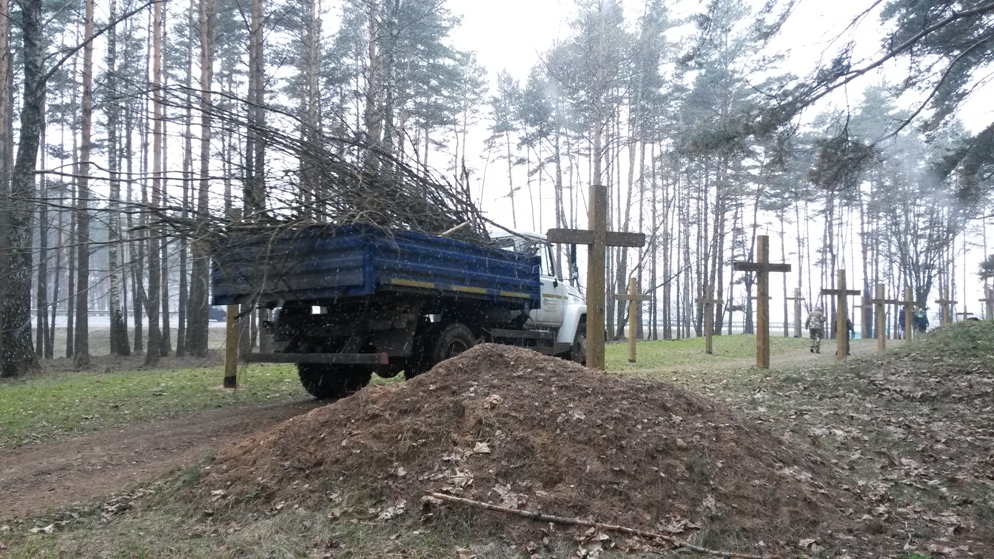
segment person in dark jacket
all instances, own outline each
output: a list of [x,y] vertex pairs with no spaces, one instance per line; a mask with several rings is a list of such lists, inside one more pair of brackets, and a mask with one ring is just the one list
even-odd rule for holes
[[920,307],[914,314],[914,326],[916,331],[924,333],[928,330],[929,322],[927,312],[927,307]]

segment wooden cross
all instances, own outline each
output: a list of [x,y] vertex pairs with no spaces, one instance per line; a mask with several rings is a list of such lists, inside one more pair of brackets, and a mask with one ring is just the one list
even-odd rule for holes
[[617,294],[616,297],[620,300],[628,302],[629,323],[628,329],[629,363],[636,363],[636,340],[638,324],[637,321],[637,312],[639,303],[648,297],[638,294],[637,280],[634,277],[629,279],[629,288],[627,294]]
[[980,302],[985,303],[986,309],[986,314],[985,318],[988,320],[994,320],[994,290],[988,287],[985,287],[985,298],[979,300]]
[[914,328],[914,302],[911,288],[906,288],[903,304],[905,312],[905,322],[904,326],[905,338],[905,344],[907,344],[911,341]]
[[223,388],[229,389],[233,389],[237,388],[237,374],[238,340],[239,332],[238,323],[239,307],[236,305],[228,305],[226,311],[226,333],[225,338],[224,367]]
[[877,347],[879,351],[885,351],[886,347],[886,340],[885,331],[886,329],[885,304],[902,304],[903,301],[895,299],[886,299],[884,293],[885,287],[883,283],[876,284],[875,297],[868,302],[875,304],[875,333],[877,341]]
[[964,311],[959,313],[955,313],[957,317],[958,316],[962,316],[962,320],[966,320],[968,317],[973,316],[973,313],[968,312],[967,307],[964,303]]
[[846,274],[844,269],[837,270],[837,289],[821,289],[821,295],[837,295],[837,300],[836,333],[837,345],[836,360],[842,360],[846,359],[849,353],[848,320],[848,303],[847,296],[852,295],[860,295],[860,290],[846,290]]
[[607,188],[602,185],[590,185],[590,203],[588,215],[588,230],[564,229],[550,229],[547,233],[547,240],[554,243],[577,244],[588,244],[587,281],[587,366],[604,371],[605,317],[605,259],[607,246],[641,247],[645,245],[645,236],[641,233],[622,233],[607,230]]
[[951,306],[957,304],[958,301],[948,299],[948,293],[944,291],[940,291],[941,296],[940,299],[935,301],[936,303],[940,304],[941,312],[941,325],[949,324],[952,321],[951,316]]
[[761,234],[757,239],[757,262],[733,262],[733,269],[737,271],[756,272],[757,276],[757,368],[768,369],[770,365],[769,324],[769,272],[789,272],[792,267],[788,264],[773,264],[769,262],[769,237]]
[[706,298],[702,299],[697,299],[697,303],[704,303],[704,323],[705,339],[706,345],[705,350],[706,354],[713,354],[713,337],[714,305],[723,303],[722,299],[715,299],[713,294],[714,290],[713,286],[708,285],[706,289]]
[[[787,301],[794,301],[794,338],[802,338],[802,323],[801,319],[802,307],[802,302],[805,298],[802,296],[799,288],[795,288],[793,297],[787,297]],[[787,321],[785,317],[785,324]]]

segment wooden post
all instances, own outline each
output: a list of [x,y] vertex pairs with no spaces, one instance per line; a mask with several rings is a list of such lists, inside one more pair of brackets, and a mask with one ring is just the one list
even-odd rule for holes
[[936,303],[940,304],[941,314],[940,313],[941,325],[947,325],[952,321],[951,314],[951,306],[959,302],[948,298],[948,293],[942,290],[940,299],[936,300]]
[[722,299],[715,299],[713,294],[714,288],[709,285],[706,289],[706,298],[702,300],[698,298],[697,303],[704,303],[704,328],[706,345],[705,350],[706,354],[713,354],[713,340],[714,318],[714,305],[723,303]]
[[910,288],[905,288],[905,296],[903,304],[905,312],[905,322],[904,327],[906,344],[910,343],[913,335],[914,323],[914,303],[912,289]]
[[639,303],[648,298],[638,294],[637,279],[633,277],[629,279],[629,286],[628,293],[617,294],[616,297],[620,300],[628,302],[629,322],[628,329],[629,363],[636,363],[636,339],[638,326],[637,313]]
[[757,330],[756,334],[757,346],[757,368],[769,369],[770,364],[769,329],[769,272],[789,272],[792,267],[788,264],[770,264],[769,259],[769,237],[761,234],[757,239],[757,262],[733,262],[733,269],[737,271],[749,271],[757,273]]
[[858,290],[847,290],[845,270],[841,269],[837,271],[837,289],[821,289],[821,295],[837,295],[837,300],[836,333],[837,345],[836,360],[842,360],[846,359],[849,353],[848,320],[848,295],[859,295],[862,293]]
[[588,215],[588,230],[550,229],[547,233],[547,240],[554,243],[577,244],[588,244],[587,283],[587,366],[599,370],[605,370],[604,356],[605,322],[605,255],[607,246],[643,247],[645,243],[645,236],[641,233],[622,233],[607,231],[607,187],[600,185],[590,185],[590,205]]
[[[886,328],[885,309],[885,304],[902,304],[902,300],[886,299],[884,293],[885,287],[883,283],[876,284],[875,297],[869,301],[875,305],[875,336],[877,340],[877,347],[879,351],[885,351],[886,347],[886,339],[885,332]],[[908,312],[906,309],[906,323]]]
[[224,372],[223,387],[232,389],[237,388],[237,366],[238,344],[238,319],[239,309],[238,305],[228,305],[226,315],[225,351],[224,358]]
[[802,302],[805,298],[802,296],[799,288],[795,288],[793,297],[787,297],[787,301],[794,301],[794,326],[793,328],[794,332],[793,337],[798,338],[802,338],[802,322],[801,318],[802,310]]
[[956,316],[962,316],[961,320],[966,320],[968,317],[973,316],[973,313],[968,312],[967,306],[964,303],[964,309],[961,313],[956,313],[955,312]]
[[980,302],[985,303],[986,311],[985,320],[994,320],[994,291],[990,288],[985,286],[985,298],[979,300]]

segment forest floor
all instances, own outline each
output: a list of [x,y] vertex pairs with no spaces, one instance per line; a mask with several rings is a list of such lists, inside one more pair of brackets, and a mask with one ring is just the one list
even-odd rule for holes
[[[607,376],[512,348],[482,346],[410,382],[380,385],[326,406],[304,398],[213,410],[0,450],[0,556],[127,556],[140,548],[147,556],[490,557],[517,556],[658,556],[674,546],[736,550],[741,556],[876,557],[984,557],[994,552],[991,437],[994,329],[985,324],[878,355],[874,341],[851,341],[853,358],[838,365],[831,342],[814,355],[800,339],[774,354],[770,371],[754,368],[754,358],[713,358],[696,353],[685,362],[654,362],[654,354],[676,353],[679,342],[640,343],[640,367],[615,358],[616,370]],[[471,512],[425,496],[432,491],[547,514],[623,525],[663,535],[661,539],[632,538],[604,528],[574,529],[488,512]]]

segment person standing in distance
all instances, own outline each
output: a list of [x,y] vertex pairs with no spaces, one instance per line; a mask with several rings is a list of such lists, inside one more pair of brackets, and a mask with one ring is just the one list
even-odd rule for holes
[[824,323],[825,319],[821,307],[816,307],[809,313],[804,326],[809,330],[810,340],[810,347],[809,351],[813,353],[820,353],[820,344],[823,334]]

